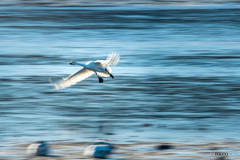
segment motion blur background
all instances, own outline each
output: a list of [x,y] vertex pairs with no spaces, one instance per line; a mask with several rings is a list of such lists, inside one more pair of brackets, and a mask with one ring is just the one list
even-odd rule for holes
[[[113,140],[117,142],[134,140],[139,141],[155,141],[168,140],[175,141],[190,140],[194,141],[203,140],[215,140],[238,139],[240,130],[239,126],[240,78],[239,68],[240,64],[240,17],[240,13],[238,1],[202,1],[140,1],[136,0],[116,2],[103,0],[91,2],[82,0],[52,1],[38,0],[34,1],[0,0],[0,6],[0,123],[0,139],[2,148],[9,146],[13,143],[22,143],[40,140],[52,141],[56,140],[77,141],[90,141],[98,137]],[[119,63],[113,70],[114,79],[106,78],[103,84],[99,84],[95,75],[69,88],[62,90],[54,90],[49,80],[57,81],[76,71],[79,67],[67,65],[72,61],[86,62],[90,60],[105,59],[111,52],[117,52],[122,56]],[[102,126],[101,134],[98,126]]]

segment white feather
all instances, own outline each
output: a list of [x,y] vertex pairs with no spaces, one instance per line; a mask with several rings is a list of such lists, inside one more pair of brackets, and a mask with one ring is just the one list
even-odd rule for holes
[[105,66],[116,66],[118,63],[120,59],[120,56],[116,53],[112,53],[111,55],[110,53],[105,61],[101,61],[101,63]]

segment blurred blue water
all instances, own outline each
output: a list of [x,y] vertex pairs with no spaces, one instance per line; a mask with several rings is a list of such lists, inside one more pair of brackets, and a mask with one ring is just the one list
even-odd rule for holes
[[[238,138],[239,129],[238,124],[240,111],[239,107],[240,97],[239,71],[240,59],[240,42],[239,38],[240,32],[240,8],[178,7],[133,7],[40,7],[0,7],[0,90],[0,140],[6,142],[15,140],[20,143],[24,141],[49,140],[88,141],[100,137],[121,141],[138,140],[142,141],[171,140],[201,140]],[[74,60],[84,62],[91,60],[104,59],[110,52],[118,52],[121,56],[120,63],[113,70],[114,79],[106,79],[104,84],[99,84],[97,78],[93,76],[84,81],[64,90],[54,90],[48,78],[56,81],[76,71],[78,67],[68,66],[69,62]],[[97,133],[100,125],[104,126],[102,131],[114,135],[105,135]]]

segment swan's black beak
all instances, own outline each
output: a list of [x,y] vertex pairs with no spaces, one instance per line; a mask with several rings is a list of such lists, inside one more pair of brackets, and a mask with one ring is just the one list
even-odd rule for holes
[[73,61],[68,64],[70,65],[74,64],[73,63]]

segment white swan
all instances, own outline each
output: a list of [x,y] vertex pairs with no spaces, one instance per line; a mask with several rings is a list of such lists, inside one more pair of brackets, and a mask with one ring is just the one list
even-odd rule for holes
[[113,66],[117,65],[118,61],[120,60],[120,56],[118,54],[114,53],[111,54],[110,53],[106,60],[104,60],[90,61],[84,64],[75,62],[73,61],[70,63],[68,64],[73,65],[79,65],[83,67],[68,77],[63,79],[59,84],[55,84],[55,89],[63,89],[71,86],[89,77],[94,73],[96,74],[99,80],[99,83],[103,83],[103,79],[100,77],[107,77],[111,76],[113,79],[114,77],[111,73],[112,71],[110,67],[108,66]]

